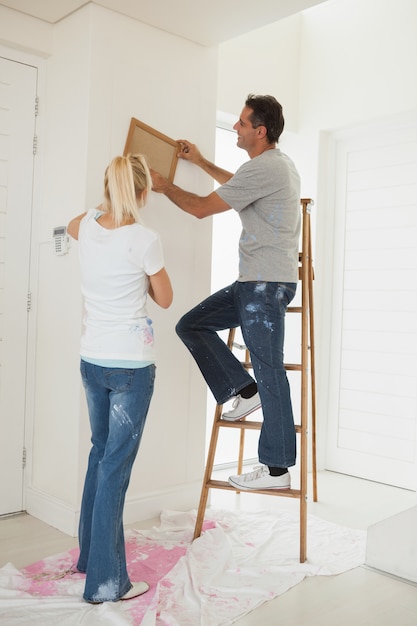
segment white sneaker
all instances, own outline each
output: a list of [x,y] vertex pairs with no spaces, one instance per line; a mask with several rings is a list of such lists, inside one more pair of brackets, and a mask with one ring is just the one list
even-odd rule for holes
[[291,479],[288,471],[284,474],[280,476],[271,476],[268,467],[264,465],[261,465],[251,472],[239,475],[230,476],[228,480],[229,484],[240,490],[249,490],[278,489],[289,489],[291,485]]
[[256,410],[261,406],[261,402],[260,398],[259,393],[257,393],[250,398],[242,398],[240,394],[236,396],[232,403],[233,409],[222,414],[222,419],[226,421],[237,421],[248,415]]
[[132,584],[132,588],[125,594],[119,599],[123,601],[132,599],[137,597],[143,594],[149,590],[149,585],[145,582],[133,582]]

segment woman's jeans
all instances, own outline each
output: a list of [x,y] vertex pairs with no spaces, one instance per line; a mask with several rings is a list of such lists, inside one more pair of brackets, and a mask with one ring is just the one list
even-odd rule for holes
[[219,336],[217,331],[240,326],[245,344],[249,351],[262,405],[263,420],[258,447],[259,462],[272,467],[290,467],[296,463],[296,439],[289,385],[283,359],[285,315],[287,307],[295,295],[296,283],[266,282],[236,282],[210,296],[182,317],[176,327],[177,334],[188,348],[200,369],[218,404],[222,404],[240,392],[243,388],[252,383],[253,379]]
[[92,602],[116,601],[126,593],[132,586],[127,572],[123,525],[123,512],[126,492],[129,482],[132,468],[139,446],[154,387],[155,365],[137,369],[110,368],[94,365],[81,360],[80,370],[87,400],[92,436],[92,442],[82,500],[79,530],[80,555],[77,565],[78,570],[87,574],[83,599]]

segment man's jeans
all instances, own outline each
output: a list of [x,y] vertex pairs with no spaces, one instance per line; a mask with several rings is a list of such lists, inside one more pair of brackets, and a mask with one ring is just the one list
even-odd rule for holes
[[137,369],[100,367],[81,360],[80,368],[88,406],[92,438],[92,442],[82,500],[79,530],[80,553],[77,568],[87,574],[83,599],[92,602],[116,601],[132,587],[127,571],[123,526],[123,511],[126,491],[129,483],[132,468],[139,446],[154,387],[155,365]]
[[289,385],[283,360],[283,352],[285,317],[287,307],[295,295],[296,283],[260,282],[236,282],[210,296],[182,317],[176,327],[177,333],[192,354],[217,402],[223,404],[253,382],[252,378],[218,335],[217,331],[240,326],[245,344],[249,351],[262,405],[263,421],[258,448],[259,462],[272,467],[289,467],[294,465],[296,460],[296,439]]

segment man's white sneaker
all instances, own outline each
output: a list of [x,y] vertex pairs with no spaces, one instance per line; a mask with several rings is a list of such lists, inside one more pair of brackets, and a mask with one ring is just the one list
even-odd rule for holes
[[222,420],[229,421],[237,421],[248,415],[253,412],[261,406],[261,403],[259,393],[257,393],[250,398],[243,398],[240,394],[236,396],[232,403],[233,409],[222,414]]
[[229,484],[240,490],[252,490],[275,489],[289,489],[291,485],[291,479],[288,471],[284,474],[280,476],[271,476],[268,467],[264,465],[258,467],[253,471],[245,474],[230,476],[228,480]]

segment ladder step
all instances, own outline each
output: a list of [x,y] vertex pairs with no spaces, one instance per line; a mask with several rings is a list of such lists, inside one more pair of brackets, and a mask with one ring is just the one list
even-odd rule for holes
[[[219,418],[217,421],[218,426],[228,428],[255,430],[260,430],[262,426],[262,421],[247,420],[244,418],[240,420],[232,422],[224,420]],[[301,433],[302,429],[301,430],[301,425],[295,425],[296,433]]]
[[297,371],[302,371],[302,365],[300,364],[284,364],[284,366],[286,370]]
[[294,306],[290,307],[287,307],[287,312],[292,313],[302,313],[303,311],[302,307],[300,306]]
[[[297,489],[272,489],[256,490],[252,489],[249,491],[244,490],[244,493],[254,493],[268,495],[286,496],[287,497],[300,498],[301,490]],[[240,491],[232,486],[226,481],[224,481],[209,479],[206,484],[207,488],[225,489],[223,490]]]
[[[297,371],[302,371],[302,365],[300,364],[284,364],[284,366],[286,370]],[[242,366],[246,369],[248,370],[253,368],[252,365],[250,361],[241,361]]]

